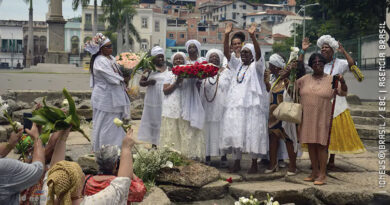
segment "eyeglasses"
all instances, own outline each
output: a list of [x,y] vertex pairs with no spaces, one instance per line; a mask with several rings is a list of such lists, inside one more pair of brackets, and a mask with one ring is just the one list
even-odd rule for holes
[[108,49],[112,48],[112,44],[108,44],[110,45],[104,45],[103,48],[107,48]]

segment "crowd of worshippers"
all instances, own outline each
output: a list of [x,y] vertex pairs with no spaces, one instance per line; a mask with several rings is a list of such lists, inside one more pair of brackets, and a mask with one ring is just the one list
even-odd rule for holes
[[[143,74],[138,84],[146,88],[143,111],[137,139],[153,144],[155,148],[166,145],[172,146],[186,157],[210,165],[227,168],[234,173],[241,171],[242,152],[249,154],[252,161],[247,173],[259,173],[258,168],[259,164],[266,167],[264,174],[278,172],[280,168],[288,167],[286,175],[292,176],[298,173],[296,160],[304,151],[308,151],[311,163],[311,174],[302,180],[312,182],[316,185],[326,184],[327,170],[335,167],[335,154],[360,153],[365,151],[350,114],[345,96],[348,90],[343,74],[351,70],[355,64],[353,59],[338,41],[328,35],[321,36],[316,42],[321,52],[312,54],[307,61],[311,72],[306,72],[304,60],[305,53],[311,44],[308,39],[303,39],[298,59],[288,63],[285,56],[275,53],[270,56],[267,67],[259,44],[255,37],[256,25],[252,25],[245,31],[233,32],[232,24],[226,24],[223,51],[211,48],[203,58],[200,54],[202,44],[195,40],[188,40],[185,45],[187,53],[179,52],[172,54],[171,61],[173,66],[183,65],[206,61],[215,65],[219,70],[216,76],[204,79],[192,78],[181,78],[171,72],[172,68],[166,66],[164,49],[158,46],[153,47],[150,53],[157,71],[150,71]],[[86,50],[92,54],[90,67],[91,77],[93,117],[92,148],[100,169],[100,174],[86,179],[78,163],[65,161],[66,142],[70,129],[53,133],[47,145],[43,147],[39,137],[39,128],[35,123],[31,129],[24,130],[34,139],[32,158],[26,162],[5,158],[20,139],[23,130],[10,135],[8,143],[0,146],[0,204],[16,204],[33,201],[37,204],[127,204],[130,184],[137,177],[133,174],[131,149],[135,143],[132,129],[126,133],[112,123],[115,118],[125,119],[130,117],[130,100],[127,95],[129,72],[120,68],[113,58],[111,41],[102,34],[96,34],[95,42],[87,43]],[[272,113],[282,102],[299,102],[302,106],[302,118],[300,124],[278,120]],[[296,69],[296,80],[291,87],[289,76],[292,69]],[[106,184],[97,190],[87,184],[92,181]],[[332,86],[333,76],[337,76],[339,83],[337,87]],[[346,59],[335,58],[335,52],[340,52]],[[218,157],[218,163],[212,163],[211,157]],[[332,109],[332,99],[336,99],[334,109]],[[232,159],[229,165],[228,154]],[[26,194],[26,188],[32,192]],[[122,150],[119,158],[118,149]]]

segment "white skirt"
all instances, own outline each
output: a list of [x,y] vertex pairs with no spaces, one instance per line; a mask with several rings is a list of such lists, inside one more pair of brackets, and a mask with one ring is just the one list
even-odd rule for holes
[[221,148],[227,150],[231,148],[240,150],[243,152],[254,154],[259,154],[263,155],[267,154],[269,148],[268,125],[268,113],[262,111],[260,106],[252,106],[247,108],[243,107],[230,107],[226,108],[223,118],[222,131],[222,141]]
[[160,144],[162,146],[166,145],[168,146],[172,146],[174,149],[179,151],[185,156],[192,159],[198,159],[204,162],[205,156],[205,146],[203,132],[202,130],[195,128],[190,126],[190,122],[182,119],[183,118],[174,119],[172,118],[162,117],[161,133]]
[[114,113],[101,111],[97,109],[93,109],[93,119],[92,144],[92,148],[94,152],[98,151],[102,145],[106,145],[108,144],[113,145],[117,145],[121,148],[123,138],[126,134],[122,128],[116,126],[113,122],[114,118],[122,119],[122,113]]
[[219,156],[221,155],[220,148],[221,141],[220,130],[220,122],[208,121],[205,125],[204,130],[206,149],[206,156]]

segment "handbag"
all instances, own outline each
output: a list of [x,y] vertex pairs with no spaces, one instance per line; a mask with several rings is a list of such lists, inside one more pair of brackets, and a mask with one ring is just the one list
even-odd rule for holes
[[[299,124],[301,123],[302,115],[302,106],[299,102],[298,93],[296,92],[296,88],[294,84],[293,89],[293,102],[286,102],[284,101],[278,105],[276,109],[273,111],[273,115],[274,115],[276,119],[283,121]],[[294,102],[297,100],[297,103]]]

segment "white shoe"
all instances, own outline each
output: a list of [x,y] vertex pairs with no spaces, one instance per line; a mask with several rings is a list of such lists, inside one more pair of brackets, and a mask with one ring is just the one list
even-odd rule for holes
[[297,174],[297,170],[294,172],[287,171],[287,172],[286,176],[293,176]]
[[277,172],[279,169],[279,167],[277,163],[274,168],[270,170],[271,169],[267,169],[263,172],[266,174],[273,173],[273,172]]

